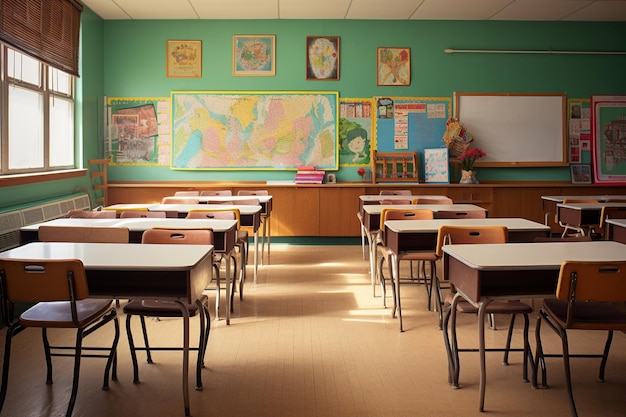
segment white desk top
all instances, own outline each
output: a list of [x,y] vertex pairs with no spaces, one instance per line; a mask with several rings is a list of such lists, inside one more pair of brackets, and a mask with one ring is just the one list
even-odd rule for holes
[[626,245],[611,241],[593,241],[591,242],[564,242],[528,243],[484,244],[473,244],[447,245],[442,248],[444,252],[474,269],[481,270],[531,270],[560,269],[562,262],[567,260],[594,261],[619,261],[626,260]]
[[472,204],[440,204],[396,205],[379,205],[373,204],[371,205],[364,205],[362,209],[370,215],[380,214],[384,208],[411,209],[421,209],[430,210],[434,212],[443,211],[471,211],[476,210],[487,211],[483,208]]
[[506,226],[509,230],[524,231],[545,231],[550,230],[549,226],[522,218],[485,218],[483,219],[445,219],[423,220],[389,220],[385,222],[385,226],[392,231],[399,233],[436,233],[441,225],[466,226]]
[[167,211],[183,213],[195,210],[196,211],[200,211],[204,209],[227,209],[238,208],[241,215],[251,215],[259,213],[262,211],[262,206],[246,205],[209,204],[157,204],[153,205],[148,205],[148,211]]
[[273,196],[265,195],[252,195],[250,196],[169,196],[174,198],[181,199],[197,200],[201,202],[200,203],[213,201],[218,202],[226,202],[231,201],[235,203],[240,200],[258,199],[260,203],[265,203],[271,200]]
[[60,218],[41,223],[24,226],[20,230],[29,231],[37,231],[40,225],[52,226],[87,227],[93,226],[102,227],[126,227],[131,231],[144,231],[154,227],[165,228],[189,229],[206,228],[210,228],[216,232],[225,232],[236,226],[236,220],[196,219],[162,218],[128,218],[122,219],[118,218],[114,219],[86,218]]
[[626,207],[626,202],[606,202],[604,203],[601,202],[597,203],[561,203],[557,204],[557,208],[565,208],[575,210],[600,210],[604,207]]
[[359,199],[364,202],[376,202],[384,200],[411,200],[415,198],[435,198],[439,199],[448,198],[447,196],[441,195],[379,195],[373,194],[375,195],[360,195]]
[[86,269],[113,270],[188,270],[193,268],[207,257],[212,255],[214,245],[176,245],[164,244],[154,245],[99,243],[36,242],[32,242],[0,253],[0,259],[81,259]]
[[606,218],[606,223],[621,227],[626,228],[626,219],[620,218],[609,219],[611,218],[607,219]]
[[541,196],[542,199],[545,200],[553,201],[558,203],[562,203],[565,199],[578,199],[576,200],[585,199],[589,199],[601,201],[605,201],[609,199],[621,199],[626,200],[626,195],[570,195],[568,196],[564,195],[559,196]]

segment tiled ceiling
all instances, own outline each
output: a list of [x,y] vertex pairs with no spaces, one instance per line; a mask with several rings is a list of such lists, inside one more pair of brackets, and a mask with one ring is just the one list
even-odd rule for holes
[[385,1],[375,0],[171,0],[81,0],[85,5],[105,20],[136,19],[294,19],[417,20],[505,20],[538,21],[626,21],[626,0],[389,0]]

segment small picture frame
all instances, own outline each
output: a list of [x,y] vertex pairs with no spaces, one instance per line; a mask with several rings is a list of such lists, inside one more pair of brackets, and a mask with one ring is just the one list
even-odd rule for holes
[[276,35],[233,35],[232,63],[232,67],[233,76],[275,76],[276,72]]
[[327,183],[331,184],[335,184],[336,182],[336,174],[332,173],[328,173],[330,174],[327,174]]
[[169,78],[202,78],[202,40],[166,40],[166,76]]
[[449,161],[448,148],[435,148],[433,149],[424,149],[424,157],[425,183],[450,183]]
[[410,63],[410,48],[398,47],[377,47],[377,86],[409,86],[411,74]]
[[340,36],[307,36],[306,41],[306,80],[315,80],[338,81],[340,74]]
[[570,165],[572,184],[592,184],[592,179],[591,166],[588,164],[572,164]]

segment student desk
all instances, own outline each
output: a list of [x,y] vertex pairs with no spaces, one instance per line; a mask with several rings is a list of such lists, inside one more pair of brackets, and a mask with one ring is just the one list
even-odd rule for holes
[[243,200],[258,199],[262,208],[261,215],[265,217],[267,224],[264,224],[261,248],[261,263],[263,263],[264,255],[265,240],[267,239],[268,243],[268,257],[269,259],[271,226],[271,214],[273,207],[273,203],[272,196],[268,195],[253,195],[247,196],[240,195],[236,196],[170,196],[179,199],[185,199],[196,200],[203,204],[223,204],[228,202],[237,205],[237,202]]
[[557,214],[557,205],[563,203],[567,199],[582,200],[580,199],[589,200],[596,200],[599,202],[605,202],[608,200],[626,200],[626,195],[565,195],[561,196],[541,196],[542,202],[542,208],[544,212],[544,221],[547,225],[550,214]]
[[621,243],[626,244],[626,219],[620,219],[607,219],[606,222],[608,226],[608,231],[607,240],[612,240]]
[[478,308],[480,371],[479,410],[484,412],[485,388],[486,384],[485,339],[484,319],[486,306],[492,301],[498,299],[509,299],[554,297],[561,263],[566,260],[610,261],[626,260],[626,246],[620,243],[610,241],[575,242],[566,242],[449,245],[443,247],[445,276],[455,287],[457,291],[451,307],[451,314],[456,315],[456,306],[461,296]]
[[[405,252],[418,251],[436,252],[437,247],[438,231],[440,226],[444,225],[467,226],[507,226],[509,242],[532,242],[538,237],[550,237],[550,227],[536,222],[521,218],[486,218],[484,219],[446,219],[424,220],[390,220],[385,222],[385,244],[394,254],[394,266],[392,270],[399,271],[398,255]],[[391,278],[395,283],[398,317],[400,329],[403,332],[400,298],[400,287],[398,277],[393,274]]]
[[188,384],[189,346],[189,313],[185,303],[196,303],[211,280],[213,245],[142,245],[52,242],[34,242],[0,253],[0,259],[80,259],[84,265],[88,282],[90,296],[106,298],[126,298],[166,300],[176,302],[180,307],[183,317],[183,347],[182,386],[185,416],[190,416]]
[[106,210],[114,210],[120,212],[127,208],[131,209],[144,208],[150,211],[165,211],[168,218],[184,218],[190,210],[207,209],[222,209],[235,208],[239,209],[241,225],[253,228],[254,238],[254,280],[256,284],[258,269],[258,229],[260,225],[262,206],[244,205],[210,204],[116,204],[103,208]]
[[359,212],[363,215],[363,205],[379,204],[384,200],[407,200],[411,201],[416,198],[442,199],[450,197],[442,195],[385,195],[373,194],[369,195],[359,195]]
[[[20,229],[20,240],[21,244],[38,241],[38,230],[40,225],[72,227],[128,227],[130,243],[141,243],[143,232],[155,227],[164,228],[212,228],[214,235],[214,252],[229,255],[234,249],[237,236],[236,220],[192,219],[158,218],[97,219],[89,218],[60,218],[41,223],[25,226]],[[227,305],[226,322],[230,325],[230,280],[226,278],[226,293]],[[219,281],[216,298],[216,320],[219,319],[220,287]],[[226,276],[230,277],[230,263],[226,261]]]
[[377,247],[376,249],[375,238],[380,226],[380,217],[381,213],[384,208],[413,209],[423,209],[433,211],[435,218],[437,211],[450,211],[465,212],[473,210],[478,210],[487,211],[483,208],[475,205],[467,204],[444,204],[432,205],[428,204],[414,205],[392,205],[372,204],[363,206],[364,215],[363,218],[363,227],[366,232],[366,236],[369,244],[369,254],[371,282],[375,292],[376,256]]
[[626,202],[606,202],[602,203],[561,203],[557,204],[557,218],[559,222],[584,230],[594,225],[599,225],[601,222],[601,213],[603,207],[621,207],[626,208]]

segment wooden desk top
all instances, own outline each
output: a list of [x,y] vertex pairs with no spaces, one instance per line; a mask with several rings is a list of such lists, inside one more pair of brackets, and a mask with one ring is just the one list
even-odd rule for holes
[[383,195],[373,194],[375,195],[360,195],[359,198],[362,202],[373,202],[371,203],[379,202],[383,200],[411,200],[415,198],[435,198],[440,199],[449,198],[449,197],[442,195]]
[[583,211],[590,210],[600,210],[604,207],[626,207],[626,202],[600,202],[596,203],[558,203],[556,208],[563,208],[573,210],[579,210]]
[[260,203],[266,203],[271,200],[272,200],[272,196],[268,195],[262,195],[240,196],[176,196],[172,195],[173,198],[182,199],[197,200],[201,203],[212,202],[227,202],[231,201],[235,203],[240,200],[258,199]]
[[558,203],[562,203],[566,199],[574,199],[578,200],[583,199],[587,199],[596,200],[600,202],[603,202],[610,199],[617,199],[626,200],[626,195],[563,195],[559,196],[540,196],[544,200],[552,201]]
[[363,211],[371,215],[380,215],[384,208],[411,209],[421,209],[430,210],[436,213],[438,211],[470,211],[477,210],[486,211],[486,208],[471,204],[424,204],[412,205],[414,204],[406,205],[383,205],[379,204],[377,205],[363,205]]
[[138,231],[144,231],[155,227],[164,228],[194,229],[201,228],[210,228],[216,232],[225,232],[236,226],[236,220],[196,219],[162,218],[142,218],[108,219],[60,218],[41,223],[24,226],[20,230],[27,231],[37,231],[40,225],[52,226],[87,227],[91,226],[108,227],[127,227],[131,232]]

